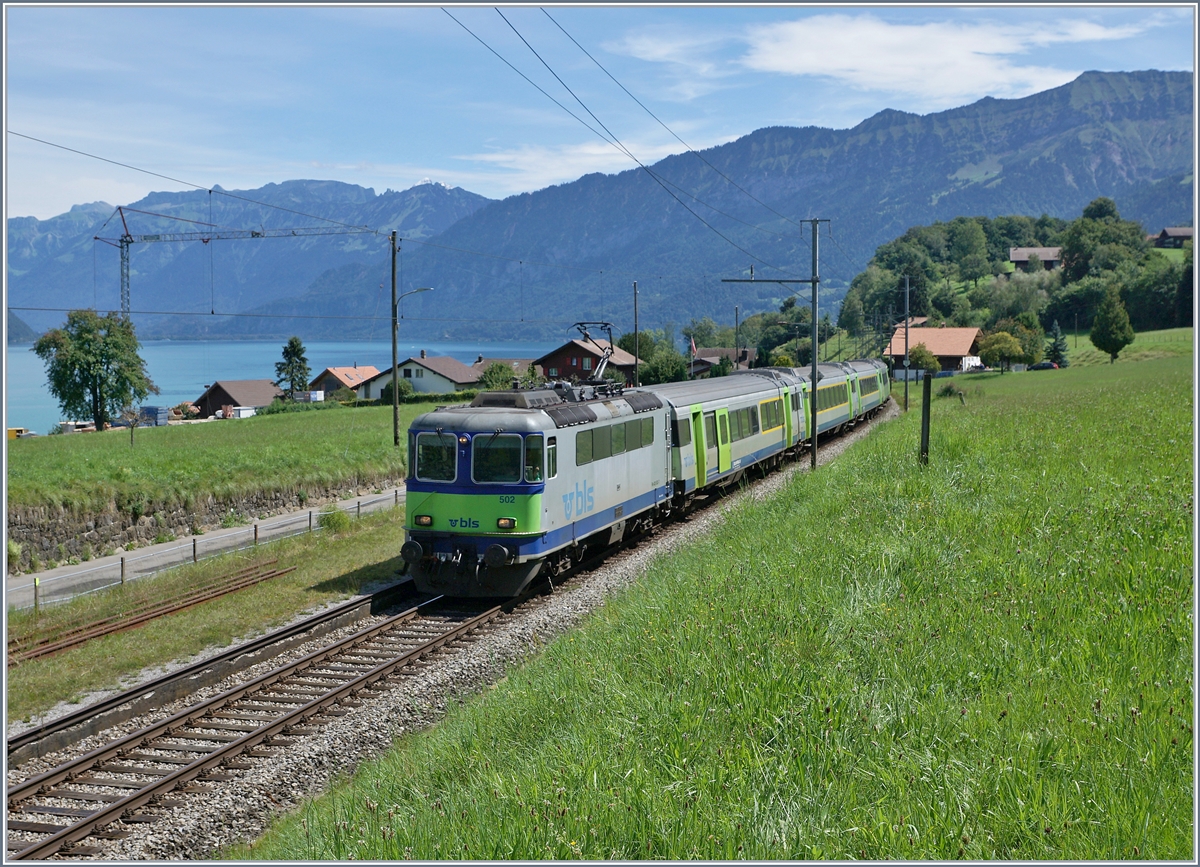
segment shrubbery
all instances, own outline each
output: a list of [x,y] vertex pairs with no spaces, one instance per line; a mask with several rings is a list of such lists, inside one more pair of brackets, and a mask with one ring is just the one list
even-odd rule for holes
[[322,529],[334,533],[341,533],[346,531],[350,528],[351,520],[347,513],[336,506],[331,504],[322,508],[318,520],[319,525]]

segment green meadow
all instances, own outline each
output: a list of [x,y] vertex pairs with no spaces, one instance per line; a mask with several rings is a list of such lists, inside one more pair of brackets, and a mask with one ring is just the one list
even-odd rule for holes
[[261,840],[224,854],[241,859],[954,859],[1189,859],[1194,851],[1193,798],[1192,369],[1187,355],[1132,364],[1081,366],[1055,372],[957,378],[966,397],[934,400],[930,465],[918,466],[919,411],[882,426],[814,475],[800,474],[768,502],[740,502],[709,537],[652,565],[640,581],[487,692],[452,708],[441,725],[400,739],[393,750],[274,825]]
[[414,417],[433,408],[428,404],[406,404],[401,407],[402,446],[394,448],[391,407],[346,408],[316,412],[283,413],[246,419],[136,429],[132,447],[128,431],[41,437],[8,442],[8,501],[10,506],[62,506],[83,511],[100,511],[115,503],[119,510],[148,514],[164,506],[192,503],[207,496],[224,501],[260,492],[328,489],[341,484],[366,484],[403,475],[406,457],[403,432]]

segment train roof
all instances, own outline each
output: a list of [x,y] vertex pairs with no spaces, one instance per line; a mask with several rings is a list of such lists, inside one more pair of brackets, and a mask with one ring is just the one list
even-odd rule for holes
[[675,406],[684,406],[721,398],[753,394],[765,391],[775,391],[778,387],[773,376],[763,375],[755,371],[741,375],[702,379],[645,386],[640,386],[637,390],[653,393]]
[[513,389],[479,393],[470,405],[437,408],[414,419],[409,428],[419,430],[445,429],[464,432],[495,431],[533,432],[560,428],[640,414],[663,406],[662,400],[652,393],[629,390],[624,392],[605,389],[572,387],[562,383],[550,388],[534,389]]

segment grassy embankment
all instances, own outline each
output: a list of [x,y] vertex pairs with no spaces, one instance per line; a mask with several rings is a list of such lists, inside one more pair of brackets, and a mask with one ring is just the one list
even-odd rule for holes
[[643,580],[489,692],[453,709],[438,728],[402,739],[394,750],[330,793],[280,821],[255,845],[230,854],[264,859],[549,858],[1188,859],[1193,851],[1192,380],[1189,358],[964,379],[968,398],[935,401],[930,466],[917,467],[918,411],[883,427],[814,476],[798,476],[769,503],[741,503],[710,538],[653,565]]
[[[130,446],[128,431],[111,431],[99,434],[52,436],[10,441],[7,485],[9,506],[60,505],[83,511],[101,511],[114,502],[121,511],[139,510],[145,515],[165,505],[188,504],[208,494],[222,501],[261,492],[327,488],[354,481],[365,484],[404,473],[406,445],[394,449],[390,406],[277,414],[233,421],[136,429],[134,447]],[[406,404],[401,407],[402,431],[417,414],[431,410],[431,404]]]
[[55,656],[29,661],[7,671],[8,723],[47,710],[59,702],[75,700],[88,690],[116,688],[122,678],[148,667],[191,656],[211,646],[226,646],[235,638],[263,633],[284,623],[300,612],[349,597],[371,582],[393,579],[402,564],[397,553],[404,540],[403,507],[353,519],[349,530],[338,535],[307,534],[263,545],[252,553],[229,554],[45,608],[39,615],[30,610],[8,613],[9,635],[54,622],[68,623],[114,615],[141,601],[161,600],[178,595],[197,582],[272,559],[279,560],[274,568],[296,567],[295,571],[131,630],[111,635]]

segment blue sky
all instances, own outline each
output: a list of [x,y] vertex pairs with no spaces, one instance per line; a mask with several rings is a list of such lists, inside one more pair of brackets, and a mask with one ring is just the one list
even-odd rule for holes
[[[635,165],[528,84],[438,7],[5,7],[6,128],[202,185],[244,190],[294,178],[334,179],[382,190],[407,188],[427,178],[496,198],[570,181],[590,172],[614,173]],[[1093,7],[1073,4],[1054,7],[983,6],[545,7],[553,19],[690,146],[707,148],[771,125],[850,127],[886,107],[927,114],[985,97],[1016,98],[1064,84],[1085,70],[1193,69],[1193,8],[1177,6]],[[84,202],[130,203],[153,190],[182,189],[180,185],[6,135],[6,214],[47,218]],[[614,84],[538,7],[499,7],[506,18],[587,106],[645,163],[684,147]],[[584,112],[492,7],[448,7],[455,17],[519,69],[582,117]]]

